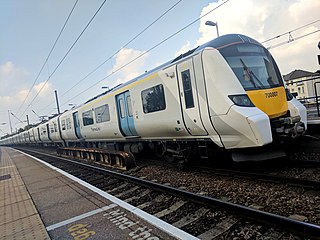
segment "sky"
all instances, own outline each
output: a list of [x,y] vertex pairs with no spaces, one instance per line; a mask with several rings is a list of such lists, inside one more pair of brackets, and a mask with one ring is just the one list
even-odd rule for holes
[[[1,28],[0,47],[0,136],[10,133],[9,114],[13,131],[26,125],[26,114],[31,125],[39,122],[39,116],[50,116],[57,113],[54,91],[57,91],[61,112],[83,103],[87,100],[103,92],[108,88],[127,81],[172,59],[180,54],[217,37],[216,27],[204,25],[207,20],[217,22],[220,35],[238,33],[250,36],[269,48],[283,75],[297,69],[315,72],[320,68],[316,59],[320,52],[317,46],[320,39],[320,0],[218,0],[214,1],[204,0],[200,1],[186,0],[137,0],[133,1],[119,0],[107,0],[102,6],[103,0],[84,1],[46,0],[12,0],[0,2],[0,24]],[[75,3],[74,9],[50,55],[49,54]],[[271,41],[264,41],[279,36]]]

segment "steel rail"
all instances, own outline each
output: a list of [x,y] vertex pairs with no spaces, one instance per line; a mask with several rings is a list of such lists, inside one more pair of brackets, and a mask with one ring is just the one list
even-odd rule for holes
[[192,202],[212,207],[217,207],[232,213],[238,214],[244,218],[251,219],[257,222],[269,225],[286,230],[293,232],[312,238],[316,239],[320,239],[320,226],[314,224],[303,222],[297,220],[251,208],[241,205],[233,203],[222,201],[222,200],[190,192],[165,185],[124,174],[112,171],[98,167],[75,161],[43,153],[38,153],[45,155],[56,158],[78,165],[98,171],[112,176],[143,185],[143,186],[182,198],[187,199]]
[[280,182],[286,184],[290,186],[297,186],[302,187],[308,189],[320,189],[320,182],[312,180],[297,178],[280,176],[267,174],[249,172],[236,170],[222,169],[212,169],[212,172],[217,174],[230,175],[237,177],[244,177],[261,180],[262,181],[272,181],[276,183]]

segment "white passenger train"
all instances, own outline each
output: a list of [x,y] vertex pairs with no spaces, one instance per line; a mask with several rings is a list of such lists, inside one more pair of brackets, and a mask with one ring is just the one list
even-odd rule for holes
[[[124,84],[118,86],[74,109],[67,111],[56,117],[29,130],[2,140],[0,144],[38,144],[68,146],[80,146],[117,149],[137,153],[146,150],[153,150],[159,156],[163,156],[170,160],[174,158],[187,159],[192,153],[205,157],[215,145],[235,153],[245,151],[250,154],[253,149],[257,150],[286,138],[295,137],[304,133],[306,129],[306,109],[286,90],[282,77],[276,64],[269,51],[256,41],[246,36],[238,34],[222,36],[192,50]],[[235,160],[246,160],[247,158],[242,159],[236,154]]]

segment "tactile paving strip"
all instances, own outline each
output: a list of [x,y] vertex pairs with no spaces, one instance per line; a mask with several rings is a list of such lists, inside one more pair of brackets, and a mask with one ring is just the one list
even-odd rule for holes
[[0,227],[1,239],[50,239],[46,230],[25,186],[17,169],[13,163],[11,157],[7,148],[1,148],[0,176],[10,175],[11,178],[6,177],[0,183],[0,216],[2,216],[0,222]]
[[41,226],[43,225],[40,218],[37,214],[29,216],[28,216],[24,218],[18,219],[14,221],[0,226],[0,230],[2,237],[1,239],[48,239],[47,233],[46,230]]

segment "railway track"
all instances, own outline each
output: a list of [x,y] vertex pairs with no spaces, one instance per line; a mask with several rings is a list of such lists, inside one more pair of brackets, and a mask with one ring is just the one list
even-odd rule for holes
[[[59,168],[133,205],[168,222],[201,239],[225,239],[239,237],[255,239],[263,236],[267,237],[274,236],[274,239],[278,239],[295,236],[314,238],[320,238],[320,226],[300,221],[241,205],[204,195],[203,193],[197,193],[191,192],[183,188],[176,187],[169,184],[162,184],[155,181],[149,181],[142,177],[135,177],[130,175],[108,170],[103,168],[46,154],[27,151],[31,154]],[[132,174],[136,171],[132,169]]]
[[230,176],[240,178],[245,178],[253,180],[270,182],[282,184],[285,184],[289,186],[297,187],[301,187],[307,189],[309,189],[320,190],[320,181],[311,180],[298,178],[282,176],[261,173],[257,173],[245,171],[240,171],[229,169],[216,169],[218,168],[211,170],[211,173],[218,175],[226,176]]

